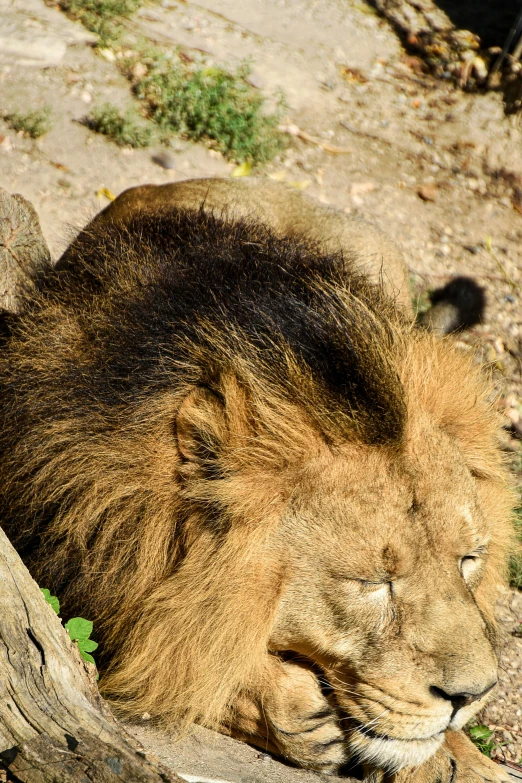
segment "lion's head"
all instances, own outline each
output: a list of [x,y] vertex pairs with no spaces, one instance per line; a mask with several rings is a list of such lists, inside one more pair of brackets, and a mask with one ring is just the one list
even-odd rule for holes
[[318,668],[342,714],[351,753],[388,768],[422,762],[440,745],[445,729],[459,727],[478,709],[496,680],[494,597],[504,566],[510,499],[495,443],[495,420],[487,401],[487,390],[472,363],[453,346],[405,324],[383,292],[357,273],[356,266],[296,240],[277,239],[262,226],[223,221],[202,212],[173,211],[131,219],[125,228],[110,226],[74,245],[65,264],[42,283],[13,329],[0,366],[2,419],[0,511],[43,585],[58,591],[66,611],[80,611],[94,620],[108,666],[103,687],[130,714],[150,713],[169,721],[198,720],[214,726],[229,712],[239,694],[256,687],[267,655],[297,656]]
[[484,703],[484,699],[496,682],[495,631],[491,613],[491,596],[487,584],[502,542],[498,537],[504,512],[502,489],[466,459],[466,447],[445,426],[417,408],[419,399],[410,408],[411,419],[401,452],[350,445],[336,451],[318,444],[298,474],[290,502],[282,514],[278,538],[287,573],[269,642],[274,651],[293,651],[315,662],[321,668],[344,715],[350,753],[363,761],[392,769],[424,762],[442,742],[446,728],[460,729]]

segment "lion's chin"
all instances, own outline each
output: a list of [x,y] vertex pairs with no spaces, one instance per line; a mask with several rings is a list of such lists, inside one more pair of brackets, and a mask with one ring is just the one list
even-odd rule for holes
[[350,736],[349,742],[350,754],[360,762],[385,769],[391,773],[395,772],[404,767],[419,766],[429,759],[440,747],[444,739],[444,731],[425,739],[400,740],[377,735],[369,736],[356,728]]

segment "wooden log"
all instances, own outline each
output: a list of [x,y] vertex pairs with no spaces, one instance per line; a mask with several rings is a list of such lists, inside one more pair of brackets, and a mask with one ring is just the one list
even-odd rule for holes
[[4,779],[24,783],[129,783],[183,783],[176,775],[150,760],[136,745],[117,722],[99,696],[93,675],[95,666],[83,662],[76,647],[4,534],[0,529],[0,769],[7,773]]
[[37,214],[31,203],[18,194],[12,195],[0,188],[0,309],[13,313],[17,312],[21,293],[31,287],[35,278],[48,269],[51,263],[51,256],[42,232]]
[[452,77],[460,86],[467,87],[484,85],[487,81],[488,71],[487,64],[482,55],[480,38],[470,31],[457,29],[446,13],[432,0],[374,0],[375,5],[381,14],[386,17],[397,31],[408,48],[421,56],[431,71],[436,76]]

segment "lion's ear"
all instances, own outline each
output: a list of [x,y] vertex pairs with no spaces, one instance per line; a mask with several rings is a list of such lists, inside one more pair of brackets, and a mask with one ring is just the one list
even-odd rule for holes
[[176,429],[178,448],[183,461],[204,468],[211,469],[216,463],[219,453],[227,434],[225,403],[221,396],[207,387],[200,386],[193,389],[185,398],[179,410],[176,422]]

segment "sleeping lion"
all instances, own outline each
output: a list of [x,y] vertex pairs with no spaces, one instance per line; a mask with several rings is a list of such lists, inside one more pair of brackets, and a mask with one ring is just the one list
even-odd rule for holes
[[6,528],[40,584],[59,594],[64,614],[93,618],[100,646],[101,690],[130,719],[145,713],[181,729],[196,721],[268,750],[300,766],[327,772],[352,770],[412,783],[474,783],[507,779],[499,768],[477,751],[460,729],[483,707],[497,680],[495,596],[504,574],[512,499],[496,442],[497,421],[487,401],[490,390],[473,363],[449,341],[413,327],[406,267],[400,251],[377,229],[271,182],[203,180],[130,189],[95,218],[25,297],[0,356],[0,514]]

